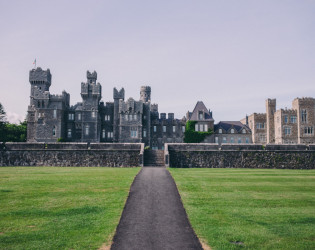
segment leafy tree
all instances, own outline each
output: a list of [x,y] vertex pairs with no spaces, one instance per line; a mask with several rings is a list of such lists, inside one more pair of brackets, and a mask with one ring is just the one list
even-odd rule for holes
[[0,102],[0,142],[6,141],[5,140],[5,125],[6,125],[5,123],[6,113],[2,104]]
[[8,122],[6,122],[6,113],[2,104],[0,102],[0,142],[25,142],[27,138],[26,136],[27,130],[27,123],[26,121],[22,122],[19,123],[21,124],[12,124]]

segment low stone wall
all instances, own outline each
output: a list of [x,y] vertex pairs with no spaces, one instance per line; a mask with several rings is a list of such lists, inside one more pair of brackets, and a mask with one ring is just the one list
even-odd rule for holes
[[0,143],[0,166],[84,166],[88,167],[92,166],[111,167],[132,167],[143,166],[143,157],[144,143],[106,143],[102,144],[90,143],[92,144],[84,143],[6,143],[4,144]]
[[259,168],[310,169],[315,169],[315,147],[312,145],[272,145],[264,147],[262,145],[252,144],[236,145],[238,144],[226,144],[217,149],[215,144],[195,144],[169,144],[165,146],[166,151],[165,156],[166,165],[179,168]]

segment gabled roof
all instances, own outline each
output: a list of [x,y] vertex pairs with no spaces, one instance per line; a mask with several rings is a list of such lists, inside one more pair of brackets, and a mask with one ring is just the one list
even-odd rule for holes
[[200,120],[199,117],[199,111],[204,112],[205,115],[204,120],[208,121],[211,120],[213,121],[212,115],[206,107],[204,103],[202,101],[198,101],[194,109],[189,118],[189,120],[197,121]]
[[239,121],[220,121],[219,123],[214,125],[214,131],[216,131],[220,128],[227,132],[228,131],[232,128],[233,128],[238,132],[240,132],[244,127],[247,131],[251,131],[249,127],[246,125],[245,125]]

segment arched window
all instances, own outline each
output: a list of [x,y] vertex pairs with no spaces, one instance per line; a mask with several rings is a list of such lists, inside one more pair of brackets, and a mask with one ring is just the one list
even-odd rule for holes
[[85,135],[89,135],[89,125],[86,125],[85,128]]
[[72,137],[72,130],[70,129],[68,129],[67,133],[67,137],[70,138]]
[[106,133],[105,129],[103,129],[102,132],[102,138],[105,139]]

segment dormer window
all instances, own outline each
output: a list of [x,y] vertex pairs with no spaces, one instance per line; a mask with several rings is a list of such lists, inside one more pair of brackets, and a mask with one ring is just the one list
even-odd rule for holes
[[235,129],[231,129],[231,134],[234,134],[235,131],[233,130]]
[[222,129],[219,129],[219,134],[222,134]]
[[204,120],[204,116],[203,112],[199,112],[199,120]]
[[245,134],[246,132],[245,128],[244,130],[243,128],[242,133]]

